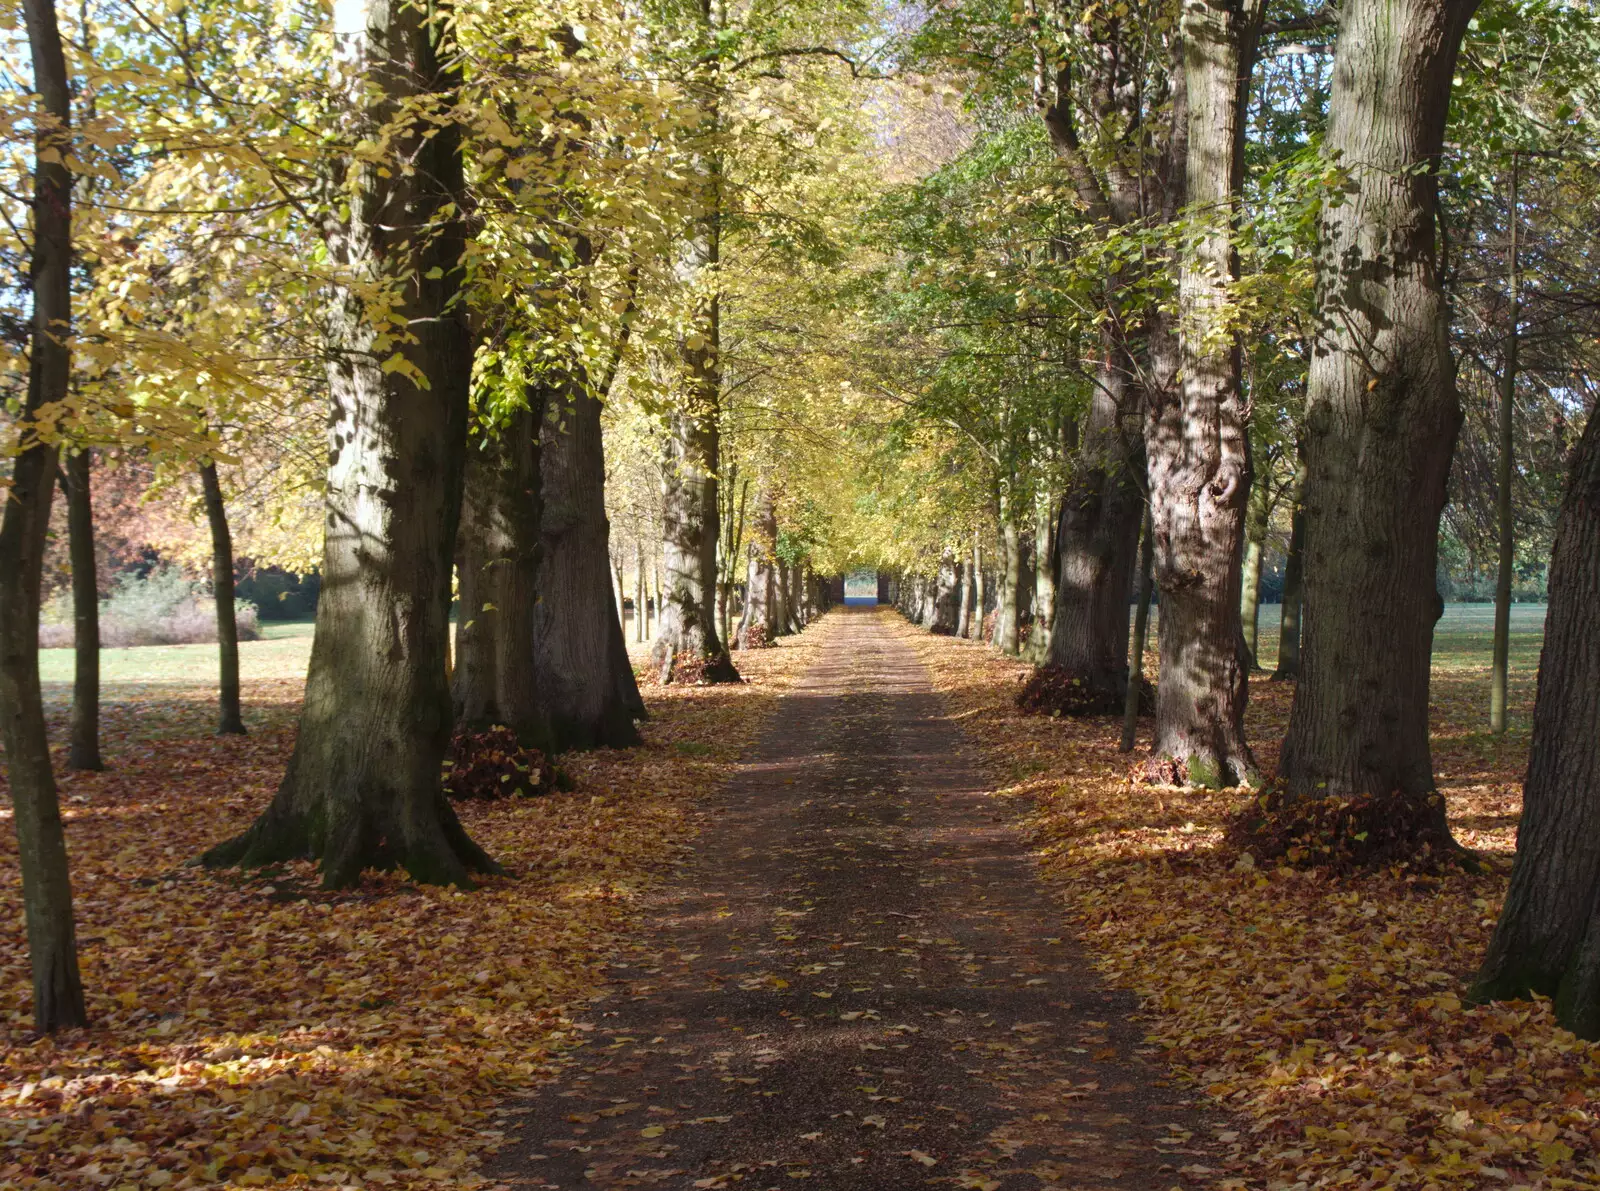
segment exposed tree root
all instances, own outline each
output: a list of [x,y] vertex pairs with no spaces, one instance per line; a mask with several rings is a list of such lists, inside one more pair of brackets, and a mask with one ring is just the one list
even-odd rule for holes
[[205,867],[253,869],[297,859],[318,860],[326,889],[355,887],[364,871],[403,868],[419,883],[472,887],[471,874],[505,875],[505,870],[471,840],[442,791],[433,797],[431,811],[420,823],[407,821],[396,806],[388,824],[354,800],[321,806],[315,815],[288,809],[291,801],[284,790],[247,831],[208,850],[198,862]]

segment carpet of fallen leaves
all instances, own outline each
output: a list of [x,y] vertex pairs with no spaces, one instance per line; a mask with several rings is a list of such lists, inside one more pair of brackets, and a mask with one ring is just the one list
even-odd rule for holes
[[[245,688],[250,737],[215,739],[211,690],[170,680],[108,688],[104,729],[107,773],[67,775],[62,784],[91,1028],[41,1040],[31,1036],[28,969],[13,832],[0,832],[0,893],[9,909],[0,929],[0,1187],[144,1188],[215,1186],[474,1186],[480,1157],[502,1139],[496,1101],[537,1081],[571,1027],[562,1006],[586,995],[625,931],[638,893],[671,863],[695,832],[694,797],[721,782],[814,649],[805,635],[739,658],[748,686],[648,688],[644,747],[561,758],[577,788],[533,798],[459,806],[469,832],[512,872],[470,893],[412,886],[402,875],[371,875],[358,890],[325,894],[308,864],[243,874],[185,867],[202,849],[242,829],[270,796],[289,752],[303,675],[304,650],[251,677]],[[55,689],[54,739],[62,738],[63,691]]]
[[[1013,702],[1027,669],[972,643],[926,636],[907,626],[952,711],[988,757],[1003,798],[1026,799],[1044,870],[1063,896],[1066,913],[1108,978],[1140,994],[1150,1035],[1177,1074],[1201,1087],[1227,1116],[1216,1133],[1230,1159],[1210,1175],[1220,1187],[1554,1188],[1600,1186],[1600,1051],[1554,1025],[1547,1003],[1465,1006],[1462,996],[1483,953],[1505,889],[1512,854],[1533,689],[1531,665],[1513,683],[1514,731],[1498,739],[1484,731],[1488,658],[1436,653],[1433,714],[1436,768],[1457,837],[1486,858],[1485,872],[1433,879],[1392,870],[1346,877],[1262,867],[1219,848],[1224,821],[1244,796],[1141,786],[1130,779],[1131,756],[1117,753],[1118,720],[1065,720],[1026,715]],[[1270,772],[1285,725],[1293,688],[1253,680],[1249,732]]]

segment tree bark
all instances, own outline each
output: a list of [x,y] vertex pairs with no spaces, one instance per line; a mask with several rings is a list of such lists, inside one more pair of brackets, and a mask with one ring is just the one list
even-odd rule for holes
[[967,552],[958,564],[958,568],[961,578],[961,591],[956,636],[965,639],[971,636],[974,590],[973,563],[971,555]]
[[974,604],[971,638],[980,642],[986,639],[985,626],[987,615],[987,595],[983,556],[983,547],[979,536],[975,531],[973,550]]
[[1435,237],[1436,177],[1458,47],[1477,0],[1351,0],[1342,6],[1326,145],[1347,173],[1342,202],[1322,208],[1316,300],[1321,317],[1310,370],[1306,421],[1308,466],[1303,664],[1282,753],[1281,774],[1289,800],[1370,798],[1408,831],[1417,847],[1450,846],[1443,800],[1435,789],[1428,735],[1430,659],[1434,624],[1443,608],[1436,586],[1438,524],[1460,415],[1445,299],[1437,274]]
[[[661,627],[651,654],[664,682],[670,682],[679,663],[693,662],[702,682],[738,682],[740,677],[718,632],[716,615],[717,551],[720,534],[719,488],[721,384],[719,301],[714,294],[705,303],[691,335],[681,348],[689,380],[688,406],[673,413],[664,469],[664,552],[667,574],[667,589]],[[699,251],[705,263],[714,267],[719,253],[716,221],[713,217],[707,245]]]
[[97,772],[105,768],[99,749],[100,659],[99,602],[91,488],[91,452],[88,448],[67,453],[61,472],[62,485],[67,501],[74,618],[74,684],[70,719],[68,769]]
[[1054,533],[1054,500],[1047,491],[1042,490],[1035,495],[1033,515],[1033,549],[1034,561],[1033,620],[1027,648],[1027,659],[1038,666],[1049,661],[1055,608],[1055,579],[1051,562]]
[[1571,463],[1567,490],[1558,519],[1549,577],[1549,603],[1515,862],[1505,902],[1473,993],[1479,1000],[1521,998],[1535,994],[1552,997],[1558,1023],[1587,1040],[1600,1038],[1600,886],[1600,417],[1592,411]]
[[1259,618],[1261,573],[1269,513],[1269,475],[1264,472],[1258,475],[1251,489],[1245,529],[1245,543],[1241,583],[1241,620],[1246,648],[1252,668],[1259,668]]
[[932,588],[928,629],[935,634],[954,635],[957,629],[960,608],[961,590],[959,561],[953,553],[947,553],[941,560]]
[[747,547],[747,590],[745,606],[738,631],[739,648],[746,649],[761,645],[770,645],[782,631],[781,599],[775,554],[777,535],[776,508],[770,492],[763,490],[758,502],[753,533]]
[[632,746],[640,740],[634,720],[643,716],[643,705],[627,654],[619,616],[616,576],[612,571],[604,490],[605,474],[601,401],[574,384],[567,395],[553,394],[543,420],[540,461],[543,510],[539,597],[533,608],[535,663],[543,712],[552,729],[554,750]]
[[540,692],[535,662],[534,613],[540,594],[542,496],[539,433],[546,395],[542,388],[527,387],[529,407],[512,413],[501,426],[490,428],[467,452],[457,553],[459,593],[455,657],[451,683],[453,717],[457,724],[476,731],[497,725],[511,729],[523,745],[552,752],[555,742]]
[[212,546],[213,589],[219,654],[219,694],[218,735],[246,734],[242,721],[237,627],[234,596],[234,559],[231,535],[219,479],[214,461],[206,460],[199,467]]
[[1138,715],[1144,692],[1143,659],[1147,641],[1149,618],[1153,589],[1153,556],[1152,525],[1147,511],[1142,528],[1139,559],[1139,575],[1135,614],[1134,630],[1130,650],[1128,691],[1125,698],[1123,727],[1118,750],[1125,753],[1133,751],[1136,741]]
[[1279,649],[1277,665],[1271,677],[1273,681],[1296,681],[1300,674],[1302,610],[1303,606],[1306,523],[1304,508],[1304,495],[1307,473],[1304,452],[1297,445],[1297,463],[1291,489],[1291,529],[1285,565],[1283,594],[1281,608]]
[[77,955],[72,892],[58,793],[51,764],[38,667],[38,641],[43,560],[57,470],[58,448],[39,436],[39,410],[67,399],[71,362],[71,217],[72,177],[64,161],[70,137],[71,91],[54,5],[50,0],[25,0],[24,12],[39,103],[35,148],[31,281],[33,308],[29,331],[28,387],[18,422],[17,448],[0,523],[0,716],[19,855],[31,968],[35,1028],[42,1033],[87,1024]]
[[[388,162],[350,161],[347,211],[324,228],[331,259],[363,283],[339,291],[329,311],[331,409],[322,592],[297,739],[284,779],[272,803],[248,831],[205,854],[207,865],[252,867],[302,857],[318,859],[327,887],[352,886],[366,868],[402,865],[418,882],[470,885],[469,873],[501,871],[464,831],[441,788],[441,769],[453,726],[446,670],[452,564],[462,488],[472,341],[460,292],[465,245],[461,137],[447,113],[455,100],[454,50],[440,43],[445,24],[411,5],[373,0],[366,9],[360,134],[387,133]],[[409,342],[385,343],[379,320],[409,327]],[[398,353],[402,367],[384,366]]]
[[636,560],[634,598],[634,643],[641,644],[647,640],[647,611],[646,566],[642,539],[635,539],[635,556]]
[[1104,355],[1058,521],[1057,538],[1058,567],[1049,664],[1077,680],[1085,694],[1084,709],[1113,713],[1121,709],[1126,692],[1128,619],[1144,500],[1137,481],[1142,462],[1130,453],[1121,425],[1122,412],[1138,405],[1129,389],[1130,364],[1109,335],[1102,345]]
[[1504,344],[1502,373],[1499,379],[1497,485],[1496,505],[1498,537],[1498,548],[1491,674],[1490,731],[1501,735],[1507,728],[1510,616],[1515,550],[1511,484],[1513,472],[1513,416],[1518,370],[1520,307],[1518,228],[1520,219],[1518,154],[1513,150],[1509,187],[1507,265],[1508,320]]
[[1248,0],[1206,0],[1185,6],[1182,17],[1187,121],[1186,191],[1194,232],[1185,238],[1179,274],[1179,381],[1148,388],[1145,442],[1156,584],[1161,592],[1160,668],[1152,758],[1167,780],[1208,787],[1254,784],[1257,769],[1243,733],[1250,664],[1239,619],[1246,505],[1253,482],[1232,287],[1239,270],[1234,242],[1235,210],[1243,173],[1243,134],[1261,7]]
[[1015,502],[1002,490],[997,504],[1001,534],[1001,573],[999,578],[997,615],[993,642],[995,649],[1005,655],[1016,656],[1020,648],[1020,595],[1022,566],[1020,530],[1016,522]]

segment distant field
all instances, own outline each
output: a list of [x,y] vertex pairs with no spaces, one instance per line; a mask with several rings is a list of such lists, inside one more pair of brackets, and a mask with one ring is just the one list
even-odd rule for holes
[[[104,650],[101,657],[102,681],[107,702],[152,693],[160,689],[207,687],[215,683],[216,646],[201,644]],[[1441,678],[1449,677],[1461,695],[1480,686],[1486,706],[1492,639],[1493,607],[1485,604],[1448,604],[1435,633],[1434,665]],[[309,622],[273,622],[262,625],[263,640],[240,644],[242,678],[247,682],[263,680],[296,680],[304,677],[314,626]],[[1542,640],[1545,604],[1519,604],[1512,607],[1511,657],[1514,716],[1530,705]],[[69,649],[41,650],[41,673],[47,700],[61,705],[70,700],[73,652]],[[1261,608],[1259,662],[1268,671],[1276,666],[1281,606],[1269,605]],[[648,645],[634,644],[631,619],[626,637],[635,662],[648,655]],[[1151,650],[1146,665],[1154,665],[1159,608],[1152,617]]]
[[[1491,659],[1494,608],[1489,604],[1446,604],[1443,616],[1436,626],[1433,657],[1435,669],[1473,669],[1481,666],[1487,675]],[[1513,604],[1511,610],[1511,664],[1513,671],[1524,668],[1531,672],[1537,668],[1547,604]],[[1266,605],[1261,608],[1258,662],[1269,671],[1276,666],[1282,605]]]
[[[159,686],[190,687],[216,683],[217,649],[215,643],[167,646],[149,646],[103,650],[101,654],[101,680],[108,696],[117,697],[121,686]],[[314,625],[309,622],[268,622],[261,625],[262,639],[240,644],[241,678],[247,680],[304,677]],[[73,650],[66,648],[40,650],[40,670],[46,698],[69,699],[73,672]]]

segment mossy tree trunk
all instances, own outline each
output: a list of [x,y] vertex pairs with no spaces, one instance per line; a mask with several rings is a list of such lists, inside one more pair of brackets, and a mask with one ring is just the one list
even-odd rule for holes
[[1515,863],[1507,896],[1474,991],[1479,999],[1523,998],[1535,994],[1552,997],[1558,1022],[1589,1041],[1600,1038],[1600,819],[1600,416],[1591,413],[1571,464],[1568,486],[1557,523],[1549,580],[1549,601]]
[[1451,848],[1443,800],[1436,790],[1429,743],[1429,686],[1433,629],[1443,605],[1436,588],[1438,527],[1457,430],[1461,421],[1445,296],[1438,276],[1436,236],[1437,177],[1458,47],[1478,0],[1350,0],[1341,7],[1326,145],[1344,173],[1341,202],[1322,208],[1315,302],[1320,314],[1310,370],[1305,424],[1307,457],[1305,593],[1302,664],[1279,768],[1290,801],[1366,798],[1395,826],[1383,832],[1388,855],[1399,854],[1407,836],[1416,850]]
[[[462,487],[472,340],[460,294],[465,243],[461,206],[464,186],[459,132],[447,115],[457,84],[440,14],[409,3],[372,0],[366,10],[359,131],[370,137],[386,129],[393,163],[348,162],[348,214],[325,228],[331,258],[364,282],[339,294],[329,310],[331,419],[322,587],[299,731],[284,779],[272,803],[248,831],[206,853],[207,865],[252,867],[297,858],[315,858],[329,887],[351,886],[367,868],[402,866],[418,881],[468,886],[471,874],[499,868],[466,834],[441,789],[441,768],[453,726],[446,663],[452,566]],[[384,367],[395,347],[383,345],[379,321],[408,325],[413,340],[397,346],[405,367]]]
[[58,793],[51,764],[38,667],[38,641],[43,560],[58,463],[57,447],[37,436],[39,410],[67,399],[71,364],[71,204],[73,180],[64,160],[70,137],[71,91],[53,0],[25,0],[24,13],[41,116],[36,120],[31,274],[33,309],[30,323],[27,391],[16,423],[18,438],[0,524],[0,717],[20,863],[23,906],[30,955],[35,1028],[44,1033],[87,1024],[77,953],[72,890]]

